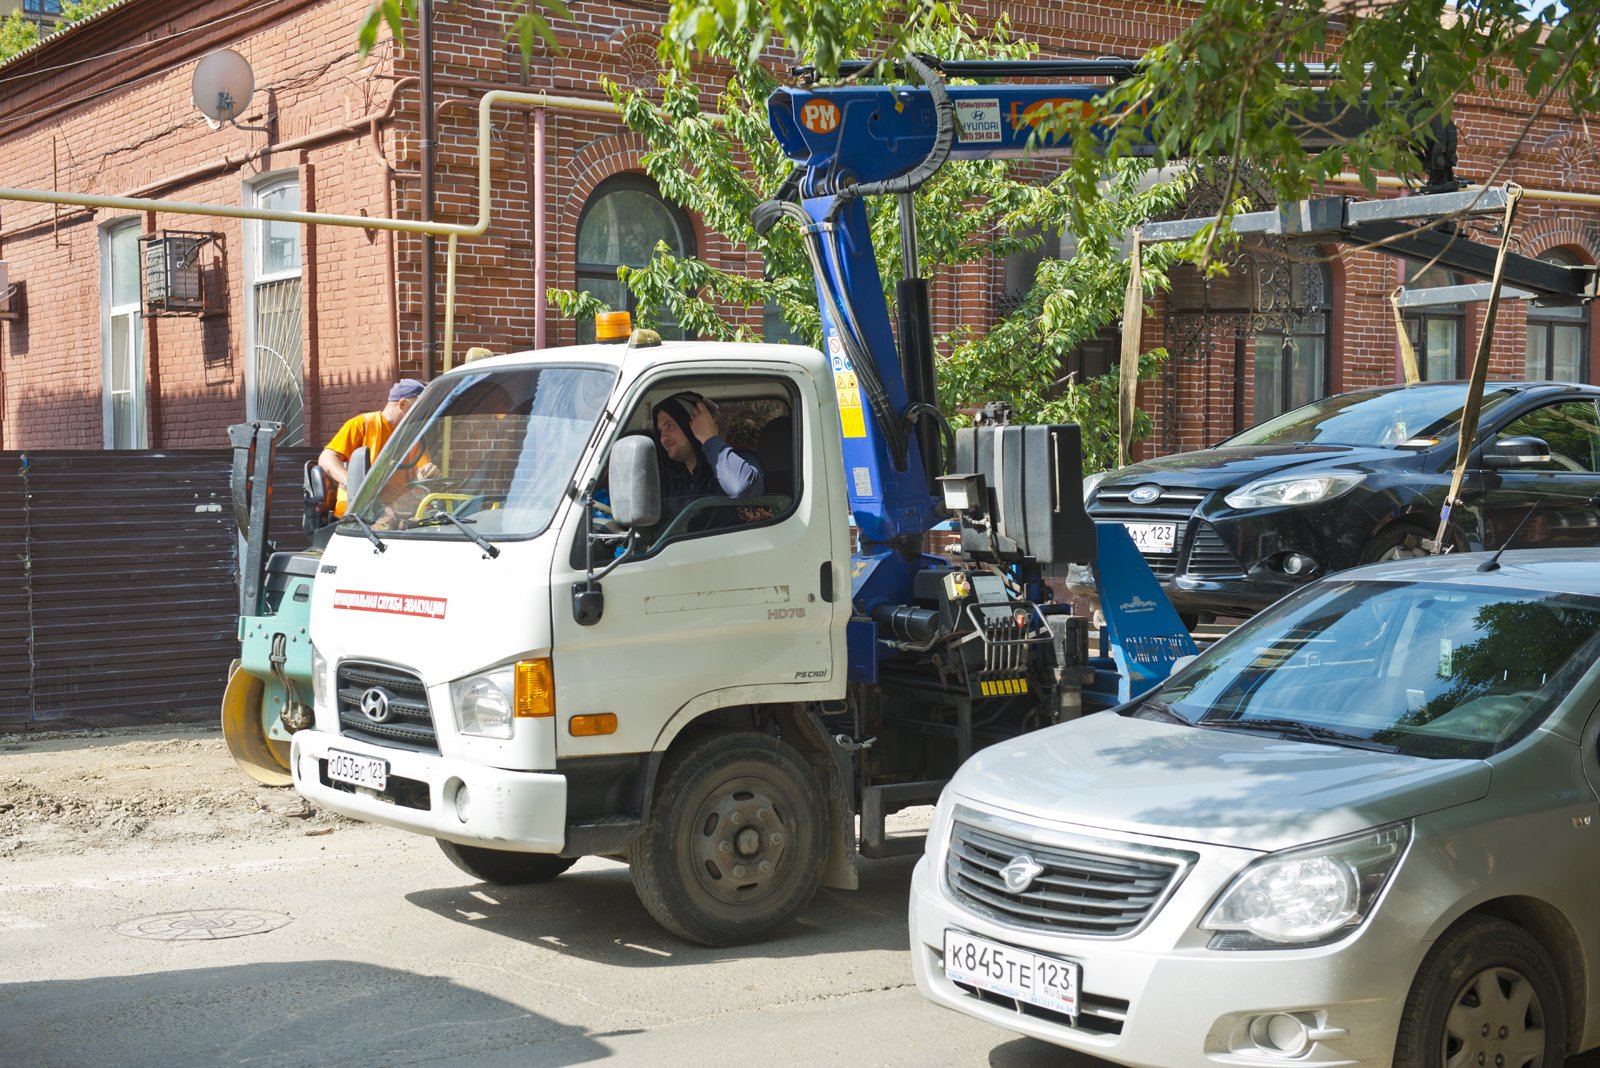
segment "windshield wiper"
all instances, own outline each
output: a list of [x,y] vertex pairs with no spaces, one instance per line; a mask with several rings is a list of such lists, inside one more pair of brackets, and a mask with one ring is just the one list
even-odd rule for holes
[[345,520],[354,522],[362,533],[375,547],[375,551],[379,553],[385,552],[388,547],[370,525],[358,514],[351,512],[345,516]]
[[1334,729],[1285,718],[1202,720],[1196,725],[1209,728],[1223,730],[1263,731],[1321,742],[1328,742],[1354,748],[1386,752],[1399,752],[1398,747],[1382,743]]
[[410,524],[410,529],[439,525],[444,522],[452,523],[459,529],[483,551],[486,558],[495,559],[501,551],[480,534],[472,529],[469,524],[476,521],[470,519],[464,520],[447,511],[439,511],[430,516]]
[[[1136,717],[1158,719],[1190,726],[1195,724],[1180,714],[1168,703],[1151,698],[1145,700],[1135,707],[1130,709],[1128,715]],[[1148,718],[1144,715],[1149,712]]]

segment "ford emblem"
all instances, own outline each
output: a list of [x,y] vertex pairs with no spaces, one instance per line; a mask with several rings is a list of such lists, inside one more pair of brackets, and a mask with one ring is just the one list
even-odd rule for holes
[[1028,855],[1024,854],[1015,857],[998,873],[1003,877],[1007,890],[1019,894],[1026,891],[1036,877],[1045,870]]
[[1128,499],[1130,503],[1142,505],[1154,502],[1160,498],[1162,492],[1161,487],[1154,485],[1142,485],[1133,489],[1129,494]]
[[360,709],[363,715],[374,723],[382,723],[388,721],[391,716],[391,695],[383,689],[378,687],[372,687],[363,692],[360,699]]

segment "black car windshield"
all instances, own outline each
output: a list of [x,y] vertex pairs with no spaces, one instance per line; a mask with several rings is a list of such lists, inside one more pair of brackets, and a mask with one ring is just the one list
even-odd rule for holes
[[1286,600],[1238,629],[1171,679],[1153,698],[1152,718],[1179,719],[1196,726],[1282,733],[1283,737],[1329,744],[1359,744],[1422,757],[1481,758],[1506,748],[1538,726],[1600,653],[1600,600],[1534,591],[1437,583],[1329,582]]
[[592,368],[549,366],[510,368],[453,376],[433,387],[407,415],[379,455],[350,508],[385,539],[393,535],[459,539],[467,537],[460,525],[443,519],[439,512],[447,511],[486,539],[532,537],[546,529],[616,379],[613,370]]
[[[1448,383],[1344,394],[1329,397],[1290,411],[1251,428],[1221,443],[1225,446],[1245,446],[1315,444],[1395,448],[1431,444],[1456,432],[1468,391],[1467,384]],[[1512,395],[1508,390],[1489,389],[1484,392],[1481,412],[1486,415]]]

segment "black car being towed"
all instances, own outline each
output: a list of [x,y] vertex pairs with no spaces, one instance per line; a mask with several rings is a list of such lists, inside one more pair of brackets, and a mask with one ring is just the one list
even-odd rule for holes
[[[1088,509],[1095,519],[1123,521],[1180,613],[1190,617],[1251,614],[1315,577],[1363,563],[1422,553],[1421,540],[1433,538],[1452,474],[1466,383],[1442,382],[1361,390],[1331,396],[1264,422],[1210,449],[1145,461],[1084,480]],[[1600,545],[1600,513],[1593,502],[1600,488],[1600,387],[1554,383],[1490,383],[1485,390],[1478,433],[1463,482],[1463,505],[1452,512],[1446,542],[1459,550],[1499,548],[1522,522],[1517,547]]]

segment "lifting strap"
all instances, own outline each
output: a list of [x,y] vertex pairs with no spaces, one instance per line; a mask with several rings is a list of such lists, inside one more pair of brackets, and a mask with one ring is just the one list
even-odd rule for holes
[[1399,298],[1404,291],[1404,285],[1393,288],[1390,297],[1401,356],[1405,385],[1414,385],[1421,381],[1420,369],[1413,344],[1404,323]]
[[1135,226],[1130,259],[1130,273],[1125,295],[1122,317],[1122,335],[1118,397],[1119,405],[1117,466],[1122,467],[1130,462],[1136,410],[1136,394],[1139,377],[1139,360],[1142,343],[1143,287],[1141,257],[1141,230]]
[[1467,462],[1475,441],[1494,327],[1499,304],[1505,263],[1512,237],[1512,226],[1517,205],[1522,194],[1521,186],[1507,184],[1508,193],[1502,227],[1502,238],[1495,265],[1489,295],[1474,357],[1467,398],[1462,410],[1457,453],[1449,491],[1441,509],[1439,525],[1434,539],[1428,547],[1434,555],[1446,551],[1445,540],[1452,508],[1461,501],[1459,496]]

